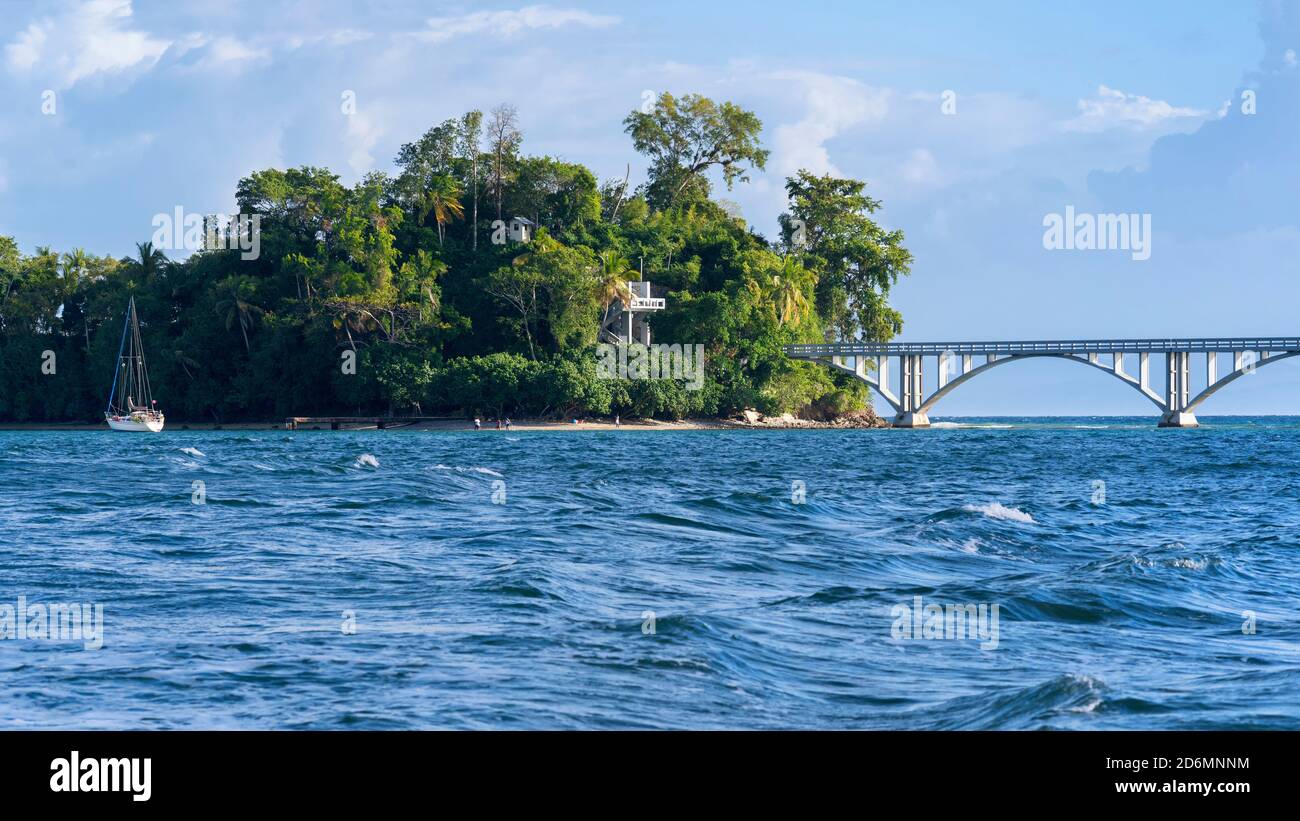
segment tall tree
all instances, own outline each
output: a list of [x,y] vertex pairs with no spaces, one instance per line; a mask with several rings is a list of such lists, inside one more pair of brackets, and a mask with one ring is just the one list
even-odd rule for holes
[[626,132],[631,135],[635,149],[651,159],[651,181],[646,195],[652,205],[661,209],[672,206],[689,186],[694,199],[708,197],[708,183],[703,175],[711,168],[720,168],[729,190],[736,181],[748,180],[744,164],[763,170],[769,153],[758,143],[762,124],[756,115],[729,102],[719,105],[707,97],[690,93],[679,100],[665,91],[649,112],[634,110],[624,121]]
[[497,220],[502,219],[502,208],[505,185],[509,181],[511,173],[509,166],[517,152],[522,139],[522,134],[519,130],[517,110],[514,106],[502,103],[492,110],[487,129],[488,140],[493,162],[490,184],[495,193]]
[[900,230],[887,231],[870,217],[882,203],[864,194],[865,182],[814,175],[803,169],[786,181],[790,211],[780,217],[785,248],[802,256],[804,264],[817,276],[816,309],[832,325],[827,331],[837,333],[841,339],[861,338],[884,342],[901,331],[902,316],[887,304],[888,293],[899,277],[909,274],[912,254],[903,247],[904,233]]
[[89,275],[90,257],[83,248],[75,248],[72,252],[63,254],[63,270],[64,288],[63,303],[64,307],[63,316],[65,328],[74,318],[81,323],[86,353],[90,352],[89,325],[85,310],[84,289],[85,281]]
[[478,170],[481,151],[482,127],[482,112],[474,110],[467,113],[462,117],[460,134],[462,154],[469,160],[470,166],[472,221],[472,250],[477,251],[478,230],[477,226],[478,214]]

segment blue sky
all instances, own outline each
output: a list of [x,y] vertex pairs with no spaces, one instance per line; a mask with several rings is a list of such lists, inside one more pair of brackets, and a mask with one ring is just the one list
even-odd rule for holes
[[[619,123],[647,91],[697,92],[734,101],[759,113],[772,154],[766,171],[728,193],[757,231],[772,234],[783,205],[782,178],[801,167],[863,179],[884,205],[880,221],[904,230],[917,262],[893,298],[905,317],[904,341],[1298,334],[1300,153],[1293,148],[1300,123],[1300,11],[1289,3],[1132,2],[724,3],[495,3],[124,0],[0,1],[0,230],[29,251],[39,244],[125,255],[150,235],[152,215],[173,210],[228,211],[238,178],[266,166],[325,165],[353,182],[370,169],[388,169],[399,145],[446,118],[506,101],[519,107],[527,151],[583,162],[604,179],[645,170]],[[1063,362],[1035,361],[996,370],[945,398],[935,414],[1152,413],[1155,408],[1105,375]],[[1042,219],[1069,206],[1083,213],[1150,213],[1153,228],[1151,258],[1140,262],[1121,250],[1047,250]],[[1300,411],[1300,362],[1288,359],[1237,382],[1203,406],[1202,414]],[[343,92],[356,93],[356,115],[341,114]],[[45,91],[55,92],[56,113],[41,112]],[[955,114],[942,112],[943,92],[955,93]],[[1245,91],[1254,93],[1254,113],[1243,112]]]

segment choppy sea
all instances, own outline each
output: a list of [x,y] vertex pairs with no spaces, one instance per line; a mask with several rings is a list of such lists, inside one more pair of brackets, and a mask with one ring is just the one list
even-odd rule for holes
[[[1151,418],[942,419],[932,430],[415,432],[0,432],[0,728],[988,728],[995,729],[1300,728],[1300,418],[1203,418],[1200,430],[1157,430]],[[74,614],[87,616],[81,636],[72,633]]]

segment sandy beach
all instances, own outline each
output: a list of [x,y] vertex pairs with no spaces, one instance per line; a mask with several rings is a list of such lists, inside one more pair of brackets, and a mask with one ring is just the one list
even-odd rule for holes
[[[727,419],[691,419],[672,421],[642,419],[638,420],[624,420],[617,426],[612,419],[584,420],[579,423],[537,419],[512,420],[510,432],[561,431],[650,431],[815,429],[859,427],[872,427],[868,425],[851,425],[787,418],[754,423]],[[285,422],[245,422],[235,423],[169,422],[163,432],[228,430],[232,431],[287,430]],[[475,432],[472,420],[447,419],[387,424],[384,431],[460,431]],[[77,423],[0,423],[0,431],[108,431],[107,424]],[[339,431],[379,430],[377,424],[367,423],[340,424]],[[297,431],[331,431],[329,422],[298,424]],[[480,433],[497,432],[495,420],[484,420]]]
[[[580,424],[548,420],[512,420],[511,432],[595,430],[692,430],[746,428],[752,427],[744,423],[724,420],[639,421],[626,421],[617,426],[611,421],[584,421]],[[168,423],[162,433],[190,430],[197,431],[227,430],[232,431],[287,430],[284,422],[225,423]],[[475,432],[472,420],[448,420],[392,424],[385,427],[385,431],[462,431]],[[0,431],[108,431],[107,424],[71,423],[38,423],[32,424],[0,423]],[[299,424],[297,431],[331,431],[329,423],[314,424]],[[338,430],[379,430],[376,424],[342,424]],[[493,421],[485,424],[480,432],[498,432]]]

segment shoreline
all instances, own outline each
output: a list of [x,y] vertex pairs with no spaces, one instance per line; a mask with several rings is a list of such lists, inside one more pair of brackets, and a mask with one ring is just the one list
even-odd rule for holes
[[[836,428],[831,424],[805,421],[801,424],[778,425],[750,424],[734,420],[715,420],[692,419],[677,421],[626,421],[617,426],[611,421],[585,421],[579,424],[542,420],[513,420],[511,428],[495,429],[495,422],[485,423],[479,433],[551,431],[562,430],[576,431],[655,430],[762,430]],[[162,433],[181,431],[260,431],[275,430],[291,432],[284,423],[254,422],[250,423],[168,423]],[[89,432],[110,430],[105,423],[0,423],[0,431],[28,432],[45,431]],[[471,421],[437,421],[387,425],[384,431],[459,431],[476,432]],[[337,432],[380,430],[375,424],[342,425]],[[332,432],[329,424],[309,425],[298,426],[295,432],[312,431]]]
[[[617,427],[610,418],[585,421],[579,423],[542,419],[516,419],[509,430],[495,428],[495,420],[485,421],[480,433],[503,432],[576,431],[808,430],[894,429],[888,421],[878,416],[819,421],[785,417],[757,420],[698,418],[674,421],[641,419],[625,420]],[[1129,422],[1140,427],[1156,427],[1153,416],[1062,416],[1029,418],[1016,416],[973,416],[939,419],[931,426],[937,429],[972,427],[1006,427],[1055,423],[1072,427],[1094,425],[1100,421]],[[284,421],[217,423],[208,422],[169,422],[162,433],[229,431],[332,432],[329,422],[301,424],[291,430]],[[81,432],[110,431],[105,423],[0,423],[0,432]],[[387,424],[382,431],[441,432],[460,431],[475,433],[472,420],[450,419],[432,419],[409,423]],[[1224,414],[1206,418],[1231,425],[1238,420],[1267,419],[1300,421],[1300,415],[1280,414]],[[375,431],[382,429],[372,422],[344,424],[335,432]]]
[[[687,419],[676,421],[640,419],[623,421],[619,426],[611,420],[583,421],[579,423],[533,419],[512,420],[510,429],[495,427],[495,420],[485,421],[480,431],[474,431],[472,420],[430,420],[411,423],[386,425],[384,431],[463,431],[472,432],[599,431],[631,430],[635,431],[847,429],[888,428],[888,423],[868,425],[779,418],[770,421],[750,422],[732,419]],[[181,431],[290,431],[285,422],[209,423],[168,422],[162,433]],[[110,430],[105,423],[0,423],[0,431],[32,432],[41,431],[93,432]],[[336,432],[380,430],[371,422],[342,426]],[[328,423],[300,424],[295,431],[332,431]]]

